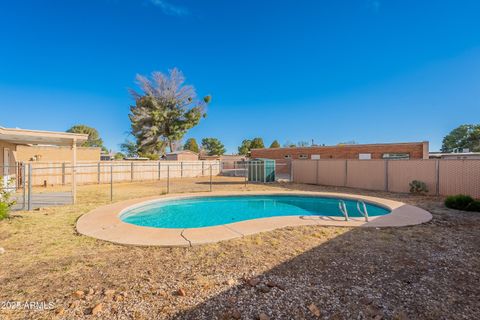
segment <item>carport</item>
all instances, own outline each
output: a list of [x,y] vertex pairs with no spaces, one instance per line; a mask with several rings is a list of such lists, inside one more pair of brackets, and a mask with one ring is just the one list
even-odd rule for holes
[[0,174],[8,179],[11,176],[16,174],[15,170],[11,169],[16,167],[16,163],[15,154],[17,145],[41,145],[64,146],[68,146],[72,148],[72,157],[71,161],[72,169],[72,202],[76,203],[76,185],[77,145],[80,145],[88,139],[88,135],[72,133],[23,129],[15,128],[8,128],[0,127],[0,149],[2,149],[0,153],[0,164],[3,169]]

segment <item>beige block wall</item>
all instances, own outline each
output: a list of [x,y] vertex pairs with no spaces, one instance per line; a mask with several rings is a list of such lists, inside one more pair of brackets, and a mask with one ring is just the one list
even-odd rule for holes
[[318,167],[317,174],[317,178],[318,184],[325,185],[335,185],[339,186],[344,185],[346,181],[346,177],[345,175],[346,171],[345,167],[346,167],[345,161],[329,160],[319,160],[317,163]]
[[[71,147],[40,146],[36,146],[18,145],[16,153],[16,162],[25,162],[29,161],[34,157],[38,155],[41,157],[37,161],[48,162],[68,162],[72,160],[72,151]],[[100,161],[100,148],[92,147],[77,147],[77,161]]]
[[440,194],[466,194],[480,199],[480,160],[473,160],[440,160],[439,167],[439,180]]
[[300,161],[294,161],[293,173],[294,181],[297,182],[309,184],[316,184],[317,182],[316,171],[317,173],[317,161],[309,160],[304,160]]
[[385,160],[349,160],[347,166],[347,186],[350,187],[366,189],[371,190],[384,190],[386,186],[385,173]]
[[[405,193],[409,192],[409,183],[414,180],[419,180],[426,183],[431,195],[439,194],[444,196],[458,194],[466,194],[476,198],[480,198],[480,160],[445,160],[440,160],[348,160],[296,160],[292,161],[293,171],[293,181],[297,183],[317,184],[335,186],[344,186],[362,189],[379,190]],[[347,162],[347,170],[344,169]]]
[[388,177],[389,191],[406,193],[410,191],[409,183],[414,180],[418,180],[426,183],[430,194],[435,194],[437,190],[436,189],[437,182],[436,173],[436,160],[411,160],[407,161],[388,161]]

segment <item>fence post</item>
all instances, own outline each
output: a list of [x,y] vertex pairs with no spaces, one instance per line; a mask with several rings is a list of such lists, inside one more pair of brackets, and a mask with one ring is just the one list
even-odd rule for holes
[[318,177],[319,171],[319,161],[321,160],[316,160],[316,185],[320,184],[319,183],[319,179]]
[[158,180],[162,179],[161,178],[161,163],[159,160],[158,165]]
[[31,162],[28,166],[28,207],[27,207],[29,211],[32,210],[32,165]]
[[111,164],[110,169],[110,200],[112,203],[113,199],[113,164]]
[[389,160],[385,160],[385,180],[384,178],[385,182],[385,191],[388,192],[389,190],[389,186],[388,186],[389,184],[388,169]]
[[132,160],[131,165],[131,180],[133,183],[134,177],[134,163]]
[[212,168],[213,164],[210,164],[210,193],[212,190]]
[[347,186],[348,180],[348,161],[346,158],[345,163],[345,170],[344,175],[345,173],[344,182],[344,186]]
[[249,171],[248,173],[249,167],[249,165],[248,167],[246,160],[244,163],[244,167],[245,171],[244,169],[245,181],[245,188],[247,187],[248,177]]
[[101,166],[100,162],[98,162],[97,167],[97,181],[99,185],[101,182]]
[[435,169],[436,173],[436,195],[439,196],[440,192],[440,160],[438,159],[436,159],[436,165]]
[[170,185],[169,187],[170,181],[170,165],[167,165],[167,194],[169,193],[170,187],[169,189]]
[[202,176],[204,176],[205,175],[204,170],[204,161],[202,161]]
[[180,164],[181,178],[183,178],[183,169],[184,171],[183,166],[183,161],[181,161]]
[[265,184],[266,182],[266,162],[264,162],[262,163],[263,173],[263,178]]
[[21,164],[22,168],[21,170],[22,188],[22,193],[23,199],[22,210],[25,210],[26,206],[26,177],[25,164],[23,161]]
[[66,174],[65,162],[63,162],[62,165],[62,185],[65,185],[65,172]]
[[294,164],[293,160],[289,159],[291,160],[286,160],[289,162],[290,166],[290,181],[293,182],[294,182]]

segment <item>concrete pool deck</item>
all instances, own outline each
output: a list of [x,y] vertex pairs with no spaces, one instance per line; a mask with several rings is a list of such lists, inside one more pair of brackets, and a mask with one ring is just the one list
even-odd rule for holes
[[[197,193],[187,194],[175,194],[135,199],[115,203],[97,208],[85,214],[78,219],[76,226],[78,233],[95,238],[115,243],[130,245],[161,246],[171,247],[176,246],[191,246],[217,242],[242,237],[253,234],[291,226],[317,225],[322,226],[363,227],[400,227],[421,224],[429,221],[433,218],[430,213],[420,208],[400,202],[381,198],[359,195],[326,192],[288,191],[263,192],[253,191],[251,192],[213,192],[202,194]],[[346,222],[343,217],[323,216],[290,216],[272,217],[241,221],[229,224],[208,227],[183,229],[145,227],[126,223],[120,220],[119,215],[125,210],[159,200],[166,200],[196,197],[226,196],[228,195],[244,196],[249,195],[302,195],[360,200],[388,208],[392,212],[383,216],[369,217],[369,223],[362,218],[351,218]]]

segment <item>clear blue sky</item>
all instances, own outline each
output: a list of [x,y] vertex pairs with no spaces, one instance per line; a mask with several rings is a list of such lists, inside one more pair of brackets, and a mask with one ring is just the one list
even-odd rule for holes
[[480,0],[441,0],[422,1],[414,0],[239,0],[119,0],[0,1],[0,126],[62,131],[79,122],[98,128],[108,148],[117,149],[129,130],[128,110],[132,100],[126,89],[135,87],[134,76],[176,67],[183,71],[189,83],[195,86],[199,95],[213,94],[207,117],[185,137],[219,137],[232,153],[244,138],[262,136],[268,145],[274,138],[283,142],[315,139],[316,143],[332,144],[353,140],[359,143],[392,142],[430,140],[432,150],[439,149],[443,136],[461,123],[480,123]]

